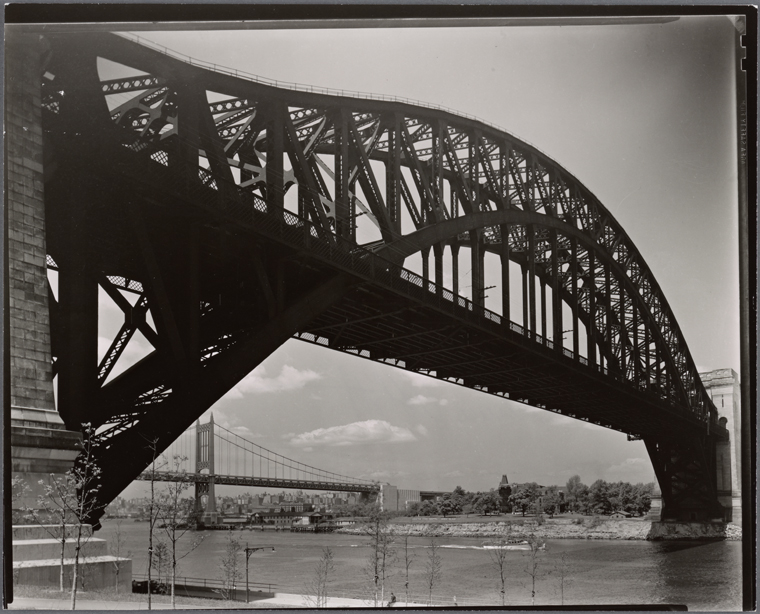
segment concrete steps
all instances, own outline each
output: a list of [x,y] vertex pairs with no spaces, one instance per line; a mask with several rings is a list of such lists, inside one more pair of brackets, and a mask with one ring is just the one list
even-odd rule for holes
[[[56,558],[60,559],[61,544],[58,540],[51,538],[47,539],[33,539],[14,541],[13,546],[13,562],[37,560],[49,558],[52,552],[56,552]],[[108,555],[108,545],[105,540],[97,538],[91,538],[83,544],[80,553],[80,557],[88,557]],[[64,543],[64,558],[73,558],[75,554],[75,543],[72,539]]]
[[[13,527],[13,556],[14,582],[18,584],[41,586],[60,586],[61,546],[58,537],[65,533],[66,539],[64,546],[64,584],[69,587],[73,576],[75,549],[75,538],[78,528],[75,524],[62,527],[58,525],[20,525]],[[83,525],[83,542],[79,559],[79,575],[86,590],[96,590],[101,588],[112,589],[116,587],[118,565],[118,589],[123,592],[131,592],[131,559],[108,555],[108,543],[102,539],[93,537],[90,525]]]

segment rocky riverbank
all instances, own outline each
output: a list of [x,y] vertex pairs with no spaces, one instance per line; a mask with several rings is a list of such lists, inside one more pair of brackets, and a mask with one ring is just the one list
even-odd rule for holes
[[[534,535],[543,539],[634,540],[713,539],[740,540],[742,535],[740,527],[731,524],[713,523],[662,523],[643,520],[614,520],[595,517],[579,519],[547,519],[540,523],[533,519],[473,523],[451,522],[392,523],[393,531],[418,536],[461,537],[481,537],[485,538],[506,537],[519,540]],[[359,534],[363,533],[362,527],[356,526],[339,529],[338,533]]]

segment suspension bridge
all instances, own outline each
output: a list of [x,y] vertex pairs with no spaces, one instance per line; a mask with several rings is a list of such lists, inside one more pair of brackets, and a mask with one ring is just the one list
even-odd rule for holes
[[381,488],[377,482],[354,478],[323,470],[286,457],[267,449],[216,423],[211,415],[207,423],[202,424],[198,421],[173,442],[137,479],[142,481],[194,483],[196,507],[205,517],[212,517],[215,512],[215,485],[221,485],[349,492],[368,494],[377,494]]
[[[31,163],[8,172],[33,174],[38,210],[45,221],[43,248],[29,242],[10,254],[28,266],[57,271],[57,291],[28,299],[49,306],[49,360],[39,360],[39,369],[58,381],[57,411],[69,429],[94,424],[103,442],[96,456],[104,474],[97,499],[110,502],[225,393],[287,340],[295,338],[613,429],[645,442],[662,492],[664,519],[706,520],[726,517],[717,467],[725,467],[730,435],[703,385],[676,319],[643,257],[614,216],[576,177],[536,148],[498,127],[465,115],[404,100],[290,86],[181,59],[120,36],[104,33],[51,34],[14,41],[19,58],[9,99],[10,113],[24,113],[30,136],[14,131],[8,145],[32,152]],[[220,433],[208,437],[245,458],[242,465],[215,472],[213,480],[323,482],[359,490],[359,481],[320,472]],[[101,288],[124,314],[124,321],[102,358],[98,356],[98,293]],[[117,374],[115,369],[137,331],[152,346],[149,352]],[[471,271],[467,289],[460,262]]]

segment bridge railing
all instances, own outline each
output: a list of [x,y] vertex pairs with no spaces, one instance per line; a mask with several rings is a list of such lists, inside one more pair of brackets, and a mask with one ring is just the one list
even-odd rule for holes
[[[463,118],[479,122],[493,129],[506,133],[508,132],[505,128],[483,118],[438,104],[405,97],[346,89],[338,89],[273,79],[241,70],[198,59],[173,50],[132,33],[121,32],[116,35],[188,64],[211,71],[232,76],[268,86],[299,92],[354,98],[375,101],[405,104],[447,113]],[[518,137],[523,142],[542,154],[541,150],[525,139]],[[508,131],[511,135],[518,136],[514,131]]]
[[[204,206],[231,217],[243,224],[254,226],[257,231],[286,242],[299,249],[308,248],[310,252],[339,265],[346,270],[363,276],[410,297],[419,299],[481,326],[490,321],[499,331],[503,326],[549,349],[555,349],[554,341],[511,321],[507,322],[501,315],[454,293],[450,290],[378,255],[371,251],[338,235],[321,236],[315,224],[286,209],[275,209],[261,198],[250,191],[235,184],[220,184],[217,179],[209,180],[208,169],[198,166],[201,183],[188,182],[186,176],[156,161],[156,165],[162,168],[161,178],[162,188],[187,194],[188,187],[192,188],[192,196]],[[620,382],[639,388],[635,382],[630,381],[621,373],[598,364],[589,364],[587,358],[563,346],[559,354]],[[134,178],[140,181],[151,181],[144,173],[137,172]],[[673,405],[674,401],[661,392],[657,396]]]
[[[555,342],[516,323],[503,321],[502,316],[461,296],[455,296],[452,291],[388,260],[301,217],[286,209],[275,209],[248,189],[242,188],[233,182],[227,183],[211,176],[208,169],[198,166],[198,177],[202,181],[193,181],[179,169],[174,169],[153,158],[162,171],[158,183],[162,188],[190,196],[204,206],[219,212],[299,249],[307,248],[312,253],[339,265],[346,270],[363,276],[412,298],[421,299],[455,315],[481,326],[491,323],[501,330],[503,326],[549,349],[555,349]],[[586,358],[562,346],[558,354],[637,390],[655,395],[673,407],[678,406],[666,387],[629,379],[624,373],[612,370],[599,364],[590,364]],[[696,409],[689,409],[693,416],[706,424],[710,419],[710,413],[701,405]],[[137,181],[151,182],[145,173],[138,171],[134,177]],[[143,150],[142,143],[123,144],[135,152]]]

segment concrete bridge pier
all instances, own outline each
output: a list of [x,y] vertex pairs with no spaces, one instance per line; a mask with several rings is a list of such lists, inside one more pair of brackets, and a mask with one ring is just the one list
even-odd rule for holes
[[[730,435],[725,439],[708,438],[709,463],[714,469],[714,493],[718,506],[705,505],[703,500],[687,499],[677,502],[669,486],[670,476],[680,469],[672,467],[679,461],[678,454],[671,449],[658,451],[651,448],[664,445],[648,442],[648,446],[659,482],[656,487],[648,517],[654,521],[704,521],[721,520],[742,526],[741,461],[741,423],[740,392],[738,376],[732,369],[719,369],[699,375],[719,414],[719,424],[727,430]],[[683,466],[695,464],[681,461],[682,467],[678,478],[689,477]],[[691,489],[690,494],[694,495],[695,489]]]
[[726,511],[726,520],[742,526],[741,451],[741,405],[740,384],[738,374],[731,369],[719,369],[706,373],[701,373],[700,376],[706,389],[719,413],[719,422],[729,431],[729,440],[718,442],[716,449],[716,471],[718,499]]

